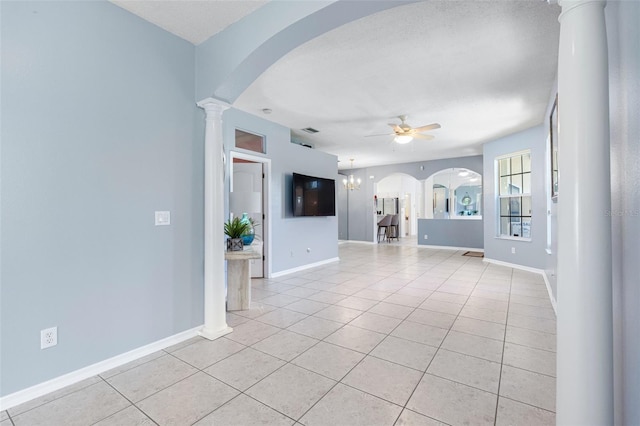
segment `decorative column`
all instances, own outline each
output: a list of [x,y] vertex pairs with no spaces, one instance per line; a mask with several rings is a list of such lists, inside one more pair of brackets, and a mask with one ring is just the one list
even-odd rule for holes
[[558,425],[610,425],[614,424],[613,409],[613,344],[611,226],[610,150],[609,137],[608,53],[604,11],[605,1],[583,0],[561,0],[558,88],[559,151],[558,242],[557,402],[556,419]]
[[204,326],[199,335],[211,340],[215,339],[231,332],[232,328],[228,327],[226,321],[225,295],[224,254],[224,234],[223,230],[224,218],[224,179],[225,171],[222,126],[222,113],[231,106],[225,102],[210,98],[200,101],[197,105],[205,110],[205,181],[204,188],[205,196],[204,229],[205,233],[204,260]]

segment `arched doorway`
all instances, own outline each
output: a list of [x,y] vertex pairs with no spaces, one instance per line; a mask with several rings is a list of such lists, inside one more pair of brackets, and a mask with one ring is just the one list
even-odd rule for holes
[[421,216],[422,212],[420,208],[423,196],[422,185],[416,178],[408,174],[402,173],[394,173],[378,181],[375,187],[375,192],[377,199],[377,205],[376,210],[380,218],[387,214],[400,214],[400,227],[399,234],[401,238],[411,237],[415,237],[417,232],[417,218]]

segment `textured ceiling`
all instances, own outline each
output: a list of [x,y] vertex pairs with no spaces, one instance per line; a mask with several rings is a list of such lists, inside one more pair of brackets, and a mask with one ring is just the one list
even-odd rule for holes
[[111,2],[176,35],[196,45],[201,43],[265,4],[268,0],[254,0],[250,1],[242,0],[110,0]]
[[[347,24],[306,43],[283,57],[259,77],[234,103],[235,107],[257,115],[266,107],[274,111],[266,118],[292,128],[294,137],[339,157],[341,169],[349,167],[349,158],[355,158],[354,167],[358,167],[481,154],[484,142],[542,123],[556,75],[560,8],[539,0],[501,1],[427,1],[394,8]],[[428,132],[436,137],[433,141],[415,140],[406,145],[394,144],[391,136],[365,137],[391,131],[386,123],[397,122],[400,114],[408,115],[408,123],[415,127],[436,122],[442,125],[441,129]],[[313,136],[297,130],[311,126],[321,131]]]
[[[393,8],[349,23],[304,44],[283,57],[259,77],[234,103],[235,107],[291,128],[295,139],[338,156],[340,169],[349,168],[349,158],[355,158],[354,167],[359,167],[482,154],[482,143],[542,123],[556,75],[560,7],[538,0],[430,0]],[[263,5],[267,1],[221,0],[111,0],[116,4],[195,44],[200,43]],[[414,127],[439,122],[443,128],[429,132],[434,140],[415,140],[405,145],[394,144],[391,136],[365,136],[391,132],[386,123],[399,122],[397,115],[408,114],[408,123]],[[310,135],[299,130],[308,127],[319,129],[319,133]],[[263,107],[274,111],[268,116],[262,114]]]

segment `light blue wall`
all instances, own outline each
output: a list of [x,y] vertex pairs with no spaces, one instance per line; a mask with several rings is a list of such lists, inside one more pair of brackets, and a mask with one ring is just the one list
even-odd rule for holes
[[[203,323],[203,159],[202,113],[194,105],[194,47],[108,2],[9,2],[1,1],[2,108],[1,149],[1,332],[0,395],[6,395],[188,329]],[[58,326],[58,346],[44,350],[39,349],[40,329]],[[154,210],[171,210],[172,226],[154,227]]]
[[[349,211],[348,217],[349,221],[348,231],[350,240],[373,242],[375,237],[374,222],[376,218],[374,214],[374,184],[388,176],[397,173],[407,174],[419,180],[423,180],[435,173],[442,170],[455,167],[466,168],[482,175],[483,169],[483,156],[470,156],[454,158],[388,165],[349,170],[355,175],[362,178],[361,190],[349,191],[348,207]],[[374,179],[369,178],[374,175]]]
[[[438,246],[483,249],[483,221],[476,219],[418,219],[418,245],[433,245]],[[429,239],[423,239],[426,234]]]
[[640,3],[632,1],[610,1],[605,8],[609,48],[611,155],[612,206],[594,206],[594,208],[602,208],[612,216],[614,344],[614,359],[616,424],[640,425],[640,316],[640,220],[640,119],[640,26]]
[[338,174],[336,178],[337,190],[337,203],[336,208],[338,216],[338,238],[341,240],[349,240],[349,224],[348,220],[349,210],[349,190],[346,189],[343,184],[343,179],[347,179],[348,175]]
[[[484,240],[485,258],[511,263],[533,268],[544,269],[546,264],[547,224],[546,215],[547,203],[546,186],[547,178],[546,142],[548,131],[545,126],[541,125],[484,144],[483,152],[484,164],[483,180],[484,202]],[[525,150],[531,150],[532,172],[532,198],[531,241],[525,241],[497,238],[498,231],[496,191],[497,187],[496,178],[495,161],[497,157]],[[512,254],[512,247],[516,250],[516,254]]]
[[[234,109],[228,109],[223,116],[223,126],[225,146],[226,151],[234,150],[234,133],[236,128],[266,136],[266,153],[264,157],[271,159],[271,174],[269,202],[271,206],[272,246],[272,274],[337,257],[338,223],[338,216],[328,217],[292,217],[292,172],[332,179],[337,178],[337,157],[323,152],[301,146],[290,142],[290,129],[250,114]],[[236,151],[259,155],[251,151],[237,150]],[[229,179],[226,183],[227,193],[229,189]]]

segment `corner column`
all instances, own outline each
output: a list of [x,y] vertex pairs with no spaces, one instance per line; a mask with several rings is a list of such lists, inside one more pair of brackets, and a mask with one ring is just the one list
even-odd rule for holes
[[224,177],[225,171],[222,129],[222,113],[231,106],[217,99],[207,98],[196,104],[205,111],[205,171],[204,196],[205,200],[204,225],[205,236],[204,247],[204,325],[199,334],[208,339],[213,340],[231,332],[233,328],[227,327],[226,318],[223,233],[224,213]]
[[557,395],[556,419],[558,425],[599,424],[613,425],[613,333],[612,300],[611,219],[607,213],[611,208],[609,122],[608,65],[607,40],[604,11],[605,1],[583,0],[561,0],[558,84],[559,153],[560,172],[558,206],[558,264]]

